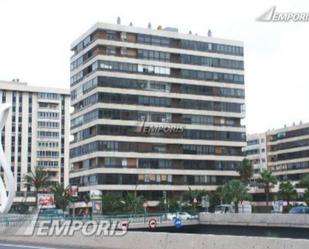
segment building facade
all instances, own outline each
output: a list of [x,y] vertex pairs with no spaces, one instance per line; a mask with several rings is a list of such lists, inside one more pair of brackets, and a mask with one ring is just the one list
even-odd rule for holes
[[260,134],[255,134],[247,135],[246,140],[247,138],[247,145],[243,149],[244,154],[248,160],[250,160],[253,166],[255,176],[264,169],[267,169],[267,143],[266,134],[264,133],[258,133]]
[[16,81],[0,81],[0,97],[1,103],[10,103],[11,109],[1,137],[6,157],[11,163],[12,171],[14,175],[16,183],[16,197],[15,202],[34,201],[34,195],[30,195],[33,190],[29,187],[25,187],[23,181],[24,175],[33,171],[35,167],[42,166],[45,170],[49,172],[50,180],[60,182],[68,186],[69,180],[68,172],[69,160],[69,115],[70,101],[69,90],[38,87],[32,86]]
[[304,124],[295,125],[288,127],[284,127],[284,128],[267,132],[268,148],[268,167],[273,173],[281,181],[289,180],[296,183],[300,181],[304,176],[304,175],[309,174],[309,122]]
[[176,195],[189,189],[211,190],[238,176],[235,170],[243,158],[241,149],[245,144],[245,128],[240,124],[244,116],[244,62],[242,42],[180,33],[175,28],[156,29],[99,23],[91,28],[73,43],[71,47],[73,54],[71,58],[71,103],[74,110],[71,116],[71,133],[75,137],[70,146],[70,184],[79,186],[79,190],[82,194],[92,190],[111,191],[122,196],[127,191],[137,191],[149,200],[158,200],[165,193]]
[[243,150],[245,155],[253,164],[256,173],[260,173],[258,169],[267,169],[273,172],[277,177],[280,182],[288,180],[298,183],[305,175],[309,173],[309,123],[301,123],[297,125],[287,126],[283,128],[270,130],[264,133],[249,135],[247,135],[247,146]]

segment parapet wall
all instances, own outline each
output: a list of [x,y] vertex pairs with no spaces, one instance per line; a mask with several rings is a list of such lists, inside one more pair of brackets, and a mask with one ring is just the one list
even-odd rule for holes
[[292,227],[309,228],[309,214],[242,214],[234,214],[236,213],[228,214],[219,214],[199,213],[199,220],[200,224],[205,225],[209,224],[218,225],[226,225],[249,226],[255,226],[276,227]]
[[300,249],[309,248],[309,240],[295,239],[270,238],[258,237],[227,236],[221,235],[179,234],[181,233],[163,233],[157,232],[153,233],[147,232],[131,232],[121,237],[85,237],[81,236],[67,237],[22,237],[18,236],[10,237],[2,237],[0,234],[0,241],[12,243],[31,243],[32,245],[65,246],[70,246],[74,248],[92,248],[127,249],[202,249],[204,248],[211,249],[283,249],[287,248],[292,249]]

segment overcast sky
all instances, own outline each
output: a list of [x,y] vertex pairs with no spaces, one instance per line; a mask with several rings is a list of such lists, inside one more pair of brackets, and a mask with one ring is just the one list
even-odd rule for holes
[[180,31],[186,33],[190,30],[201,35],[206,35],[209,28],[215,37],[240,40],[244,41],[245,47],[246,112],[246,122],[248,133],[262,132],[274,128],[279,128],[294,123],[309,121],[309,23],[266,23],[256,22],[255,18],[275,5],[280,12],[309,12],[309,1],[277,1],[261,0],[257,1],[219,0],[214,1],[200,0],[181,1],[171,0],[155,0],[151,1],[141,0],[86,0],[0,0],[0,80],[10,80],[17,77],[31,85],[39,85],[49,87],[64,87],[69,88],[69,73],[70,43],[97,22],[116,22],[117,16],[121,17],[122,24],[128,25],[132,20],[134,26],[146,27],[149,21],[154,28],[160,25],[165,26],[178,27]]

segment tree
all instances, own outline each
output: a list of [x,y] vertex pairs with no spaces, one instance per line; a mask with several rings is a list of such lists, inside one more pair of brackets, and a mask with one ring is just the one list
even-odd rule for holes
[[306,174],[302,179],[300,183],[301,185],[302,186],[307,189],[309,190],[309,174]]
[[298,199],[297,198],[297,192],[295,188],[291,182],[289,181],[285,182],[280,183],[279,188],[278,195],[282,200],[287,201],[287,206],[289,207],[291,199],[292,200]]
[[217,191],[212,192],[210,196],[211,202],[211,203],[216,205],[221,204],[223,204],[225,201],[225,197],[226,197],[223,186],[218,186],[216,190]]
[[107,192],[102,195],[102,206],[104,211],[107,212],[119,212],[123,208],[123,204],[121,203],[119,198],[111,193],[112,192]]
[[143,209],[144,199],[142,195],[138,196],[137,197],[136,190],[134,193],[128,192],[125,198],[124,197],[125,208],[124,206],[125,211],[134,212],[134,214],[138,211],[142,211]]
[[163,198],[161,198],[159,205],[160,210],[166,212],[176,212],[182,210],[180,201],[174,198],[168,198],[165,204],[165,199]]
[[238,214],[238,206],[241,201],[250,199],[250,195],[248,194],[248,190],[246,186],[239,180],[231,180],[223,186],[223,188],[224,198],[229,202],[233,202],[236,214],[237,212]]
[[202,197],[207,195],[208,193],[207,191],[203,190],[192,190],[189,186],[189,190],[188,191],[184,193],[183,200],[189,202],[189,203],[193,203],[194,199],[196,199],[198,203],[201,202]]
[[247,185],[247,183],[248,185],[250,180],[253,175],[253,167],[251,161],[245,158],[237,169],[238,174],[239,172],[240,177],[240,181]]
[[300,183],[301,186],[305,188],[304,196],[304,200],[309,207],[309,174],[308,174],[304,176]]
[[304,193],[304,203],[305,201],[308,207],[309,205],[309,189],[306,189]]
[[264,191],[266,199],[266,207],[270,206],[269,205],[269,197],[271,188],[273,188],[274,184],[278,183],[277,182],[277,178],[273,175],[272,176],[272,172],[264,169],[264,170],[261,171],[260,174],[259,178],[257,180],[259,187],[264,189]]
[[47,171],[44,170],[43,167],[36,166],[34,171],[32,171],[29,173],[24,175],[24,179],[23,179],[25,187],[32,187],[34,188],[35,196],[35,202],[37,202],[38,196],[39,191],[43,191],[47,189],[50,185],[51,187],[50,177]]
[[57,182],[51,187],[51,191],[52,191],[54,195],[54,199],[56,207],[65,211],[70,202],[71,197],[70,186],[67,186],[65,189],[64,185]]

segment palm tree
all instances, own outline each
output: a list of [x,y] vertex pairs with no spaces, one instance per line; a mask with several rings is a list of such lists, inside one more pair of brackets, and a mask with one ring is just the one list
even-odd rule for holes
[[23,179],[25,187],[32,187],[34,188],[35,196],[35,202],[37,202],[39,192],[44,190],[50,186],[51,185],[50,178],[50,177],[47,171],[44,170],[43,167],[37,166],[34,170],[29,173],[25,174]]
[[248,194],[248,190],[246,186],[239,180],[231,180],[223,186],[223,191],[225,198],[228,202],[233,202],[234,204],[235,212],[238,213],[238,206],[241,201],[250,199],[250,195]]
[[297,198],[297,192],[295,188],[291,182],[289,181],[285,182],[280,183],[279,188],[278,194],[280,198],[287,202],[287,206],[289,207],[291,199],[292,200],[298,199]]
[[237,167],[237,172],[238,172],[240,176],[240,180],[245,184],[247,185],[248,184],[250,180],[253,175],[253,167],[251,161],[247,160],[249,159],[244,158],[242,162],[238,168]]
[[215,204],[223,204],[225,200],[225,194],[223,186],[218,186],[216,190],[216,191],[213,192],[211,196],[213,198],[211,198]]
[[266,198],[266,207],[270,206],[269,205],[269,199],[270,189],[273,188],[274,184],[278,183],[277,182],[277,178],[273,175],[272,176],[272,172],[264,169],[264,170],[261,171],[260,174],[259,178],[257,180],[259,187],[264,189],[264,191]]
[[123,205],[118,197],[114,195],[110,192],[109,192],[102,194],[102,208],[103,208],[105,212],[109,213],[113,212],[117,212],[121,211],[121,209]]
[[65,188],[64,185],[57,182],[51,187],[51,191],[52,191],[54,195],[54,199],[56,207],[65,211],[70,202],[71,197],[70,186],[69,186]]
[[136,192],[132,193],[128,192],[124,200],[125,206],[126,211],[134,212],[134,214],[138,211],[142,211],[143,209],[144,200],[143,196],[137,196]]

